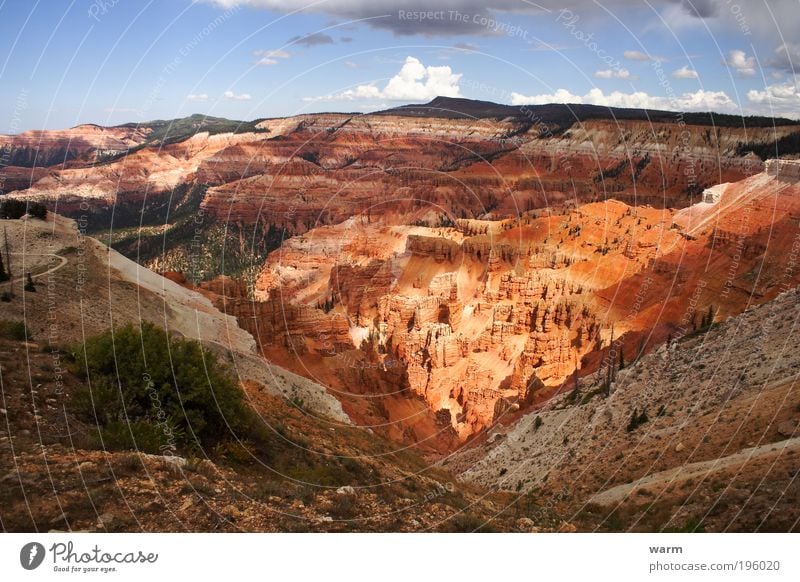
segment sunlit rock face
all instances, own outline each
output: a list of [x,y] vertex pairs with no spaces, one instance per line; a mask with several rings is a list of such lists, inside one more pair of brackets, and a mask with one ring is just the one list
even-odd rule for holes
[[[796,131],[794,124],[761,128],[703,124],[679,125],[674,117],[585,112],[577,120],[545,109],[538,118],[501,108],[489,115],[455,115],[439,110],[404,108],[372,115],[326,114],[264,120],[237,131],[197,131],[178,139],[154,141],[148,126],[92,127],[0,138],[15,154],[0,172],[10,196],[43,200],[70,215],[105,208],[128,218],[129,252],[143,263],[203,292],[255,337],[264,355],[329,387],[351,417],[403,441],[423,441],[443,451],[520,409],[537,405],[554,393],[604,375],[611,359],[617,367],[673,336],[693,332],[709,308],[719,318],[740,312],[751,301],[765,301],[796,280],[778,264],[797,219],[797,161],[760,161],[741,144],[764,145]],[[199,273],[180,273],[194,253],[215,254],[214,266]]]
[[[799,189],[762,173],[722,187],[715,205],[699,204],[679,211],[646,207],[638,208],[616,201],[586,204],[560,214],[532,212],[518,218],[495,221],[459,219],[451,226],[407,226],[363,218],[313,230],[288,242],[269,256],[256,283],[255,295],[283,317],[271,336],[262,336],[267,350],[293,336],[292,351],[307,350],[297,361],[314,354],[333,371],[344,366],[338,354],[354,349],[387,368],[403,365],[401,389],[424,400],[431,411],[463,440],[518,409],[539,402],[555,392],[605,375],[611,357],[615,368],[636,358],[664,340],[695,332],[710,309],[717,320],[740,312],[751,300],[765,301],[797,282],[798,275],[781,268],[780,252],[788,252],[793,218],[800,210]],[[763,270],[755,283],[746,275],[758,266]],[[768,223],[776,229],[770,237]]]
[[68,214],[89,197],[93,204],[141,206],[172,195],[176,188],[193,184],[208,187],[201,207],[217,220],[239,224],[267,223],[295,235],[320,224],[334,224],[363,211],[412,213],[424,205],[436,206],[453,218],[509,218],[529,210],[561,205],[566,201],[584,203],[613,197],[633,205],[685,207],[706,187],[725,181],[735,181],[761,171],[764,164],[742,147],[744,143],[756,148],[796,132],[796,125],[745,128],[699,117],[690,125],[672,113],[549,106],[524,109],[444,99],[427,108],[401,108],[371,115],[333,114],[305,115],[246,124],[201,118],[110,127],[87,125],[61,131],[40,131],[0,137],[7,162],[0,171],[4,190],[59,203]]

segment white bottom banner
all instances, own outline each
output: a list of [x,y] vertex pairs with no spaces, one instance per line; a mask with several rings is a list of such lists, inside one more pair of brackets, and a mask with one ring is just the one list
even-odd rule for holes
[[0,571],[2,580],[221,580],[257,576],[256,580],[321,580],[335,582],[454,579],[465,580],[535,579],[640,581],[645,580],[800,580],[797,557],[800,537],[789,534],[66,534],[0,534]]

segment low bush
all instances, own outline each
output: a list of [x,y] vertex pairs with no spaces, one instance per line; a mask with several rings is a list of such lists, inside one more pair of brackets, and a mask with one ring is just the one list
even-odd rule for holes
[[31,338],[24,322],[18,321],[2,320],[0,323],[0,337],[11,340],[20,341],[25,341]]
[[643,424],[647,423],[649,420],[648,415],[644,409],[640,414],[635,408],[626,429],[627,432],[632,432],[636,429]]
[[245,403],[243,393],[228,369],[217,360],[216,356],[195,342],[168,335],[164,330],[148,323],[138,326],[128,325],[89,339],[74,348],[72,354],[72,371],[87,382],[85,387],[73,395],[72,403],[76,414],[83,420],[97,425],[104,445],[112,449],[136,449],[152,452],[181,449],[189,451],[243,438],[259,438],[261,431],[256,415]]

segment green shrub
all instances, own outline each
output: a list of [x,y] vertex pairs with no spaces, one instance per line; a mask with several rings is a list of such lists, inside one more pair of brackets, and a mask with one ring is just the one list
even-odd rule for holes
[[73,371],[86,380],[86,387],[73,395],[73,405],[76,412],[83,420],[97,424],[106,447],[121,449],[133,448],[148,451],[213,446],[232,437],[251,437],[258,433],[257,418],[244,402],[243,393],[227,368],[217,361],[217,357],[196,342],[170,336],[162,329],[149,323],[138,326],[128,325],[89,339],[74,349]]
[[25,341],[31,338],[24,322],[18,321],[2,320],[0,323],[0,337],[7,339],[18,341]]
[[18,219],[27,214],[43,220],[47,217],[47,209],[43,204],[36,202],[28,201],[30,202],[14,199],[8,199],[0,202],[0,218],[5,219]]
[[649,419],[645,409],[640,414],[635,408],[631,417],[626,429],[627,432],[631,432],[635,430],[640,426],[648,422]]
[[164,452],[162,447],[169,444],[164,432],[156,425],[146,421],[134,421],[129,423],[122,421],[112,421],[100,428],[101,443],[106,450],[138,450],[143,452],[156,454]]

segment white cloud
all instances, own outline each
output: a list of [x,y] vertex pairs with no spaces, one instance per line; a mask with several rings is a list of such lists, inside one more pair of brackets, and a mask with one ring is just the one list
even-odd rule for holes
[[358,68],[358,64],[352,61],[345,61],[344,64],[347,67],[352,69],[356,69]]
[[291,53],[283,50],[257,50],[253,54],[260,58],[256,63],[257,65],[268,66],[279,64],[279,59],[287,59],[291,57]]
[[594,73],[595,78],[610,79],[635,80],[639,78],[633,75],[626,69],[622,68],[620,69],[613,69],[599,70]]
[[459,81],[462,75],[453,73],[449,66],[425,66],[417,58],[409,56],[405,60],[399,72],[389,80],[385,87],[381,90],[375,83],[360,85],[353,89],[330,95],[304,98],[305,101],[347,101],[381,99],[396,101],[427,101],[439,96],[460,97]]
[[685,93],[672,99],[658,96],[653,96],[644,92],[625,93],[617,91],[607,94],[597,88],[593,88],[586,94],[582,96],[573,94],[565,89],[560,89],[551,94],[545,94],[529,96],[514,92],[510,98],[513,105],[535,105],[551,103],[567,103],[600,105],[613,107],[692,111],[729,111],[737,109],[736,104],[723,92],[705,91],[701,90],[693,93]]
[[796,78],[783,83],[775,84],[766,86],[763,91],[759,90],[748,90],[747,97],[751,103],[764,106],[759,109],[766,114],[787,115],[796,118],[800,117],[800,87],[798,86],[800,79]]
[[583,103],[583,97],[571,93],[565,89],[558,89],[554,94],[544,94],[529,96],[524,95],[516,92],[512,92],[511,97],[511,103],[514,105],[539,105],[551,103]]
[[387,99],[394,100],[418,100],[431,99],[439,95],[451,97],[455,97],[460,94],[458,84],[461,74],[454,74],[449,66],[430,66],[426,67],[417,59],[413,57],[407,57],[405,62],[399,73],[390,80],[383,92]]
[[685,64],[683,67],[672,72],[672,76],[675,78],[684,79],[695,79],[700,78],[696,70],[688,68]]
[[252,99],[252,97],[249,93],[236,94],[232,91],[225,91],[222,97],[226,100],[233,101],[248,101]]
[[730,50],[728,56],[722,63],[743,76],[753,76],[755,73],[756,62],[754,57],[748,57],[744,51],[740,50]]
[[656,60],[652,57],[642,52],[634,50],[628,50],[623,53],[624,58],[629,60],[640,61],[647,61]]
[[204,94],[190,94],[187,96],[187,100],[194,102],[206,102],[209,100],[209,96],[207,94],[203,93]]

